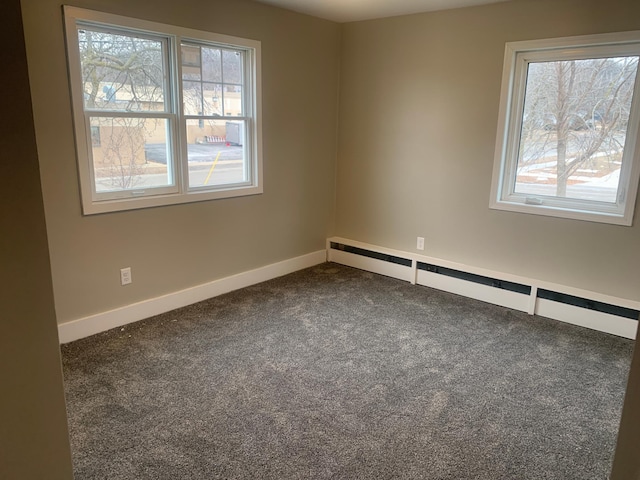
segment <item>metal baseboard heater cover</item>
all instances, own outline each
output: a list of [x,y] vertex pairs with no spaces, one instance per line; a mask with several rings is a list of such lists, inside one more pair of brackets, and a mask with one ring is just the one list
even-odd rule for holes
[[586,309],[634,320],[638,320],[640,315],[640,311],[636,310],[593,300],[570,295],[543,289],[539,289],[537,293],[537,297],[543,299],[574,306]]
[[418,269],[467,281],[492,287],[527,295],[531,295],[531,286],[488,277],[448,268],[426,263],[418,262],[417,268]]
[[412,265],[412,260],[405,258],[373,251],[351,246],[332,242],[330,243],[331,248],[337,250],[379,260],[400,265],[411,267]]
[[[640,316],[640,311],[615,305],[544,289],[538,289],[536,293],[537,298],[582,308],[637,321]],[[417,269],[466,281],[526,295],[531,295],[532,286],[489,277],[422,262],[417,262]],[[330,241],[330,248],[357,255],[400,265],[411,267],[413,263],[411,259]]]

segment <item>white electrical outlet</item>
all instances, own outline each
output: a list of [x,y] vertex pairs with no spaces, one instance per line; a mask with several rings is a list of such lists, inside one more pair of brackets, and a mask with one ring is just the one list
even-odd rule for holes
[[131,267],[125,267],[127,268],[122,268],[120,271],[121,281],[121,285],[127,285],[132,283],[132,280]]
[[417,247],[415,247],[419,250],[424,250],[424,247],[425,241],[424,237],[417,237]]

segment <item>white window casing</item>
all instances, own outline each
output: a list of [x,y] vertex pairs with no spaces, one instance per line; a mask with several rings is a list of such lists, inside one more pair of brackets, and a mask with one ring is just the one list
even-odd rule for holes
[[[72,7],[64,5],[64,12],[69,74],[82,205],[84,215],[257,194],[263,193],[261,106],[261,45],[259,41],[201,31]],[[96,81],[92,91],[100,87],[101,101],[91,104],[86,98],[87,78],[84,73],[79,31],[85,36],[87,32],[101,36],[105,50],[100,52],[105,58],[117,38],[129,39],[132,45],[138,40],[153,45],[152,62],[155,77],[148,73],[146,64],[139,68],[138,75],[144,75],[117,90],[113,72],[110,80]],[[185,98],[184,85],[191,83],[182,56],[184,47],[220,52],[219,77],[216,81],[200,79],[200,84],[224,92],[231,91],[227,103],[233,102],[233,111],[208,112],[187,110],[183,105]],[[232,54],[238,59],[233,81],[227,82],[224,76],[226,54]],[[137,100],[135,89],[153,91],[156,97]],[[131,108],[133,101],[117,103],[117,95],[133,97],[143,107]],[[226,142],[226,129],[234,130],[234,143]],[[111,60],[116,67],[122,63],[115,50]],[[117,172],[124,171],[126,179],[116,184]],[[106,160],[97,157],[108,151],[112,154]],[[159,156],[150,163],[147,159],[148,154]],[[129,127],[136,122],[144,127]],[[221,105],[224,100],[213,97]],[[101,67],[92,66],[94,72]]]
[[[631,225],[640,175],[640,150],[637,143],[640,126],[640,76],[636,68],[624,146],[621,153],[621,164],[615,197],[607,200],[561,196],[545,191],[541,194],[526,193],[517,183],[519,161],[525,112],[525,95],[530,65],[548,63],[586,60],[603,61],[607,59],[632,58],[640,57],[640,32],[619,33],[507,43],[505,52],[490,204],[490,208],[494,209],[622,225]],[[556,182],[558,182],[559,165],[556,169]],[[546,125],[540,125],[540,129],[546,129]],[[581,132],[573,132],[577,137]],[[555,122],[552,117],[548,122]]]

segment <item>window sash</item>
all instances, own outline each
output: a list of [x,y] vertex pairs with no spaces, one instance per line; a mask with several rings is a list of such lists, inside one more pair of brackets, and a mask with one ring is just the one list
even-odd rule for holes
[[[257,156],[253,146],[255,142],[251,141],[256,136],[254,128],[254,115],[253,80],[254,76],[253,65],[255,60],[253,50],[236,46],[226,46],[222,44],[192,39],[180,38],[176,45],[177,75],[179,82],[179,89],[178,96],[179,100],[180,136],[185,140],[180,143],[181,157],[185,159],[181,166],[181,172],[185,191],[196,193],[206,191],[223,191],[249,187],[256,184],[260,175],[258,162],[254,160]],[[243,176],[245,180],[240,182],[226,183],[217,186],[205,185],[207,186],[190,185],[190,179],[188,159],[187,125],[190,120],[236,121],[244,123],[243,134]],[[191,81],[201,83],[211,83],[203,80],[201,75],[200,80],[183,79],[183,46],[189,47],[212,48],[221,49],[221,74],[220,83],[223,91],[225,85],[238,85],[242,87],[241,98],[241,116],[223,115],[188,114],[184,112],[184,94],[183,83]],[[242,51],[242,61],[241,84],[227,83],[225,79],[222,58],[224,51]],[[202,53],[200,53],[200,68],[202,72]],[[221,101],[224,102],[224,91]]]
[[[188,185],[189,192],[197,192],[211,190],[222,190],[246,187],[252,185],[255,181],[254,174],[255,170],[252,166],[251,160],[253,151],[252,143],[249,140],[253,134],[250,119],[243,121],[242,117],[230,117],[226,118],[214,117],[205,117],[191,116],[182,121],[183,136],[187,139],[187,130],[189,121],[193,122],[205,119],[213,120],[219,122],[225,122],[228,120],[243,124],[240,134],[241,138],[242,154],[242,180],[231,181],[218,184],[197,185],[191,183],[190,166],[186,161],[182,166],[182,175]],[[183,155],[188,156],[188,144],[185,142],[181,147],[183,151]],[[216,158],[209,172],[209,177],[213,171],[218,159]],[[229,141],[228,137],[225,142]]]
[[[100,118],[110,119],[115,118],[144,120],[148,119],[162,120],[166,121],[166,150],[167,154],[166,163],[169,183],[167,185],[157,186],[136,187],[106,191],[97,191],[98,177],[95,171],[94,153],[92,144],[88,143],[88,160],[90,171],[92,194],[93,201],[99,201],[133,198],[140,198],[140,196],[149,196],[178,193],[180,189],[180,185],[175,150],[176,116],[162,113],[144,113],[128,114],[120,112],[98,112],[90,111],[85,113],[85,126],[91,134],[91,119]],[[101,143],[105,144],[106,138],[101,135]]]
[[517,42],[506,44],[502,91],[490,207],[496,209],[625,225],[631,225],[640,171],[640,153],[637,146],[640,124],[640,70],[636,75],[622,162],[616,203],[541,195],[531,195],[515,192],[518,160],[522,129],[528,67],[531,63],[591,59],[640,55],[640,32],[630,32],[625,34],[611,34],[527,42]]
[[[172,98],[174,94],[171,84],[173,80],[174,74],[172,70],[170,60],[173,40],[171,36],[159,34],[153,34],[130,28],[111,27],[100,23],[78,20],[76,23],[76,44],[79,51],[79,43],[78,30],[89,30],[92,32],[125,36],[154,41],[159,42],[162,50],[161,52],[163,79],[162,85],[163,101],[162,113],[174,113],[175,111]],[[83,110],[86,112],[156,112],[159,110],[141,110],[97,108],[87,107],[83,101]],[[80,62],[80,73],[82,66]],[[82,86],[84,83],[84,79],[82,79]]]

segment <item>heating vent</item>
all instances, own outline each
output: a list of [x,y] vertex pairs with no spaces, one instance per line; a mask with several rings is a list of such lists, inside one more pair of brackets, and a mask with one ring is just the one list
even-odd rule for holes
[[[640,313],[640,303],[613,297],[602,296],[605,302],[592,300],[590,292],[579,289],[539,282],[535,280],[481,269],[485,275],[467,272],[465,265],[454,264],[455,269],[439,265],[448,263],[413,253],[391,250],[358,242],[358,247],[350,245],[350,241],[339,237],[328,238],[328,260],[412,283],[445,291],[531,314],[549,318],[631,339],[636,339]],[[554,289],[572,292],[574,295],[559,293]],[[516,281],[501,280],[502,276]]]
[[333,242],[331,242],[329,246],[333,249],[342,251],[353,254],[375,259],[387,262],[410,267],[412,266],[412,260],[387,254],[382,253],[351,246]]
[[621,317],[628,318],[637,321],[640,315],[640,311],[614,305],[574,296],[542,289],[538,289],[538,298],[549,300],[556,302],[583,308]]
[[505,290],[523,294],[530,295],[531,291],[531,287],[530,286],[479,275],[421,262],[418,262],[417,267],[418,269],[450,277]]

